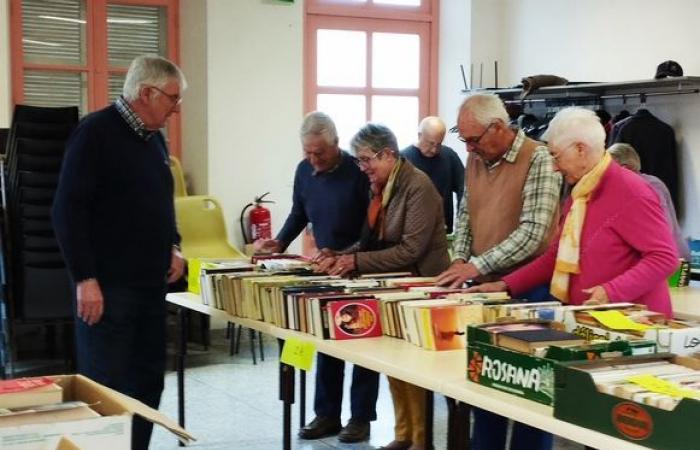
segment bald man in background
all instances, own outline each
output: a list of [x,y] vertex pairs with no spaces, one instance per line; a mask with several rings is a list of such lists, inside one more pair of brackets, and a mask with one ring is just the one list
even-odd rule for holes
[[458,203],[463,198],[464,188],[464,166],[455,151],[449,147],[442,145],[446,132],[446,127],[443,121],[438,117],[428,116],[420,122],[417,142],[402,150],[401,154],[415,166],[428,175],[443,199],[443,208],[447,233],[452,233],[454,213],[453,206],[453,194],[456,194]]

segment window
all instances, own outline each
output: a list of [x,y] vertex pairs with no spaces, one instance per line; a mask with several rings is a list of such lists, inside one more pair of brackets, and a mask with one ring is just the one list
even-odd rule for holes
[[[135,56],[146,53],[158,54],[178,61],[177,22],[178,0],[11,0],[13,103],[43,106],[78,106],[82,114],[103,108],[119,96],[129,64]],[[179,115],[173,115],[166,132],[173,154],[180,155]]]
[[401,148],[415,141],[419,119],[436,110],[436,74],[431,70],[437,57],[435,45],[437,33],[437,0],[308,0],[305,35],[306,42],[305,63],[305,111],[321,110],[329,114],[337,124],[341,147],[348,148],[350,138],[367,121],[382,122],[389,126],[396,135]]

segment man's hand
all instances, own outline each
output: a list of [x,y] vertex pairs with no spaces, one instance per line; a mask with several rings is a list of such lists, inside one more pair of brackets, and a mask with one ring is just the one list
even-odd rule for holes
[[331,275],[344,276],[350,273],[355,270],[355,259],[354,254],[347,254],[335,257],[335,262],[328,272]]
[[167,282],[172,283],[178,280],[182,276],[184,272],[185,262],[183,257],[179,250],[174,246],[171,253],[171,260],[170,267],[168,271],[168,275]]
[[97,280],[93,278],[79,282],[76,287],[77,301],[77,316],[89,325],[93,325],[100,320],[104,310],[104,301],[100,286]]
[[584,305],[592,305],[605,304],[609,303],[609,299],[607,294],[605,290],[602,286],[598,285],[591,288],[586,289],[582,289],[583,292],[589,294],[590,296],[588,300],[584,302]]
[[264,254],[269,253],[279,253],[281,250],[281,241],[274,239],[258,239],[253,243],[253,247],[256,254],[260,253]]
[[336,252],[328,248],[324,248],[320,250],[312,257],[312,263],[319,263],[324,259],[330,257],[336,256]]
[[461,259],[453,262],[451,266],[437,277],[436,284],[440,286],[448,286],[451,288],[459,288],[467,281],[475,278],[481,274],[472,263],[467,263]]
[[499,292],[503,292],[507,291],[507,284],[503,281],[497,281],[493,282],[485,283],[473,286],[467,289],[466,292],[471,293],[478,293]]

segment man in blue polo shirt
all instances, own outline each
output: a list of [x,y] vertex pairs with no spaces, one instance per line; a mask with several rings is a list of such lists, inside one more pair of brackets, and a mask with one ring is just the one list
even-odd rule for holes
[[[341,250],[355,243],[359,238],[365,220],[369,199],[369,180],[360,170],[352,156],[339,149],[336,128],[330,117],[322,112],[312,112],[305,117],[300,132],[305,159],[298,164],[294,181],[292,209],[282,229],[275,239],[256,243],[256,250],[280,252],[284,250],[310,222],[317,247]],[[317,359],[316,385],[314,406],[316,418],[298,432],[301,439],[316,439],[337,434],[341,442],[359,442],[369,438],[369,422],[376,419],[376,405],[379,377],[377,373],[358,366],[354,366],[351,390],[351,419],[343,429],[340,420],[343,391],[344,361],[319,353]]]
[[446,132],[446,127],[444,123],[439,117],[430,116],[423,119],[419,126],[418,139],[416,143],[407,147],[400,153],[415,166],[427,174],[433,183],[443,199],[443,208],[447,233],[453,233],[453,195],[456,194],[457,202],[461,201],[464,193],[464,166],[455,151],[449,147],[442,145]]
[[[167,147],[160,130],[172,114],[179,112],[182,91],[186,86],[185,77],[176,65],[160,56],[139,56],[133,61],[126,75],[122,96],[113,104],[84,118],[69,139],[52,211],[54,229],[76,289],[76,339],[78,372],[157,409],[163,388],[166,357],[166,281],[175,281],[183,274],[184,262],[178,250],[179,236],[176,229],[172,181]],[[135,415],[133,419],[132,448],[137,450],[147,449],[153,424]]]

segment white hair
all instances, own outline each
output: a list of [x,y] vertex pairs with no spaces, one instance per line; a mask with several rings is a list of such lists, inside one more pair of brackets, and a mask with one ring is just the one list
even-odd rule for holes
[[134,101],[139,97],[140,89],[144,86],[148,85],[162,88],[168,83],[174,79],[178,81],[182,92],[187,88],[187,82],[184,75],[178,66],[165,58],[155,55],[142,55],[135,58],[131,63],[126,76],[122,92],[123,97],[129,101]]
[[505,124],[509,124],[509,116],[501,99],[497,95],[489,93],[479,93],[468,96],[461,105],[459,111],[460,116],[465,111],[470,112],[475,120],[483,126],[487,126],[496,120],[500,120]]
[[316,136],[322,136],[328,145],[337,145],[338,141],[338,137],[336,127],[332,119],[325,113],[319,111],[315,111],[305,115],[300,131],[300,136],[303,140],[307,136],[311,135]]
[[546,132],[543,137],[550,145],[554,143],[559,146],[565,147],[574,143],[582,143],[591,149],[604,151],[605,147],[605,131],[601,123],[599,118],[594,111],[579,107],[568,107],[559,111],[551,121]]
[[446,133],[446,126],[443,120],[436,116],[428,116],[421,120],[419,127],[419,132],[421,133],[425,132],[429,130],[433,131],[438,131],[442,133]]
[[608,152],[614,160],[618,162],[619,164],[636,172],[640,172],[641,168],[641,162],[638,154],[632,145],[625,143],[616,143],[608,148]]

